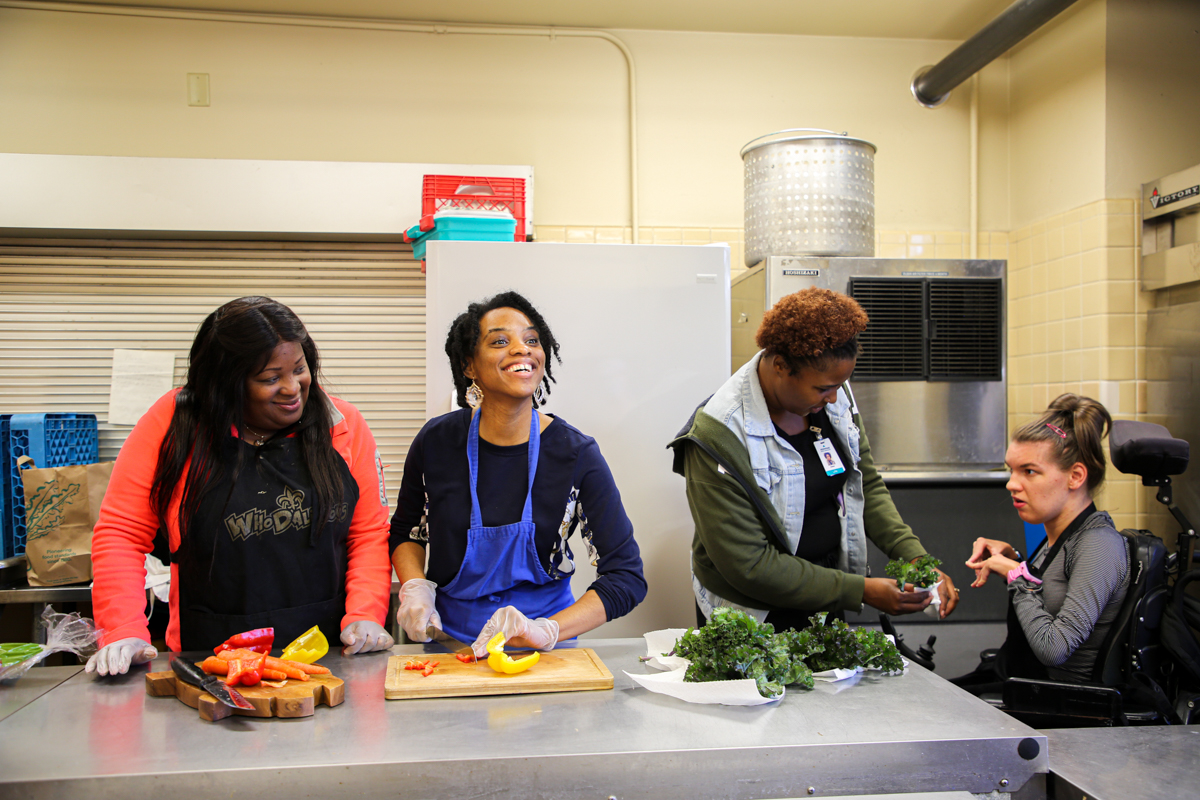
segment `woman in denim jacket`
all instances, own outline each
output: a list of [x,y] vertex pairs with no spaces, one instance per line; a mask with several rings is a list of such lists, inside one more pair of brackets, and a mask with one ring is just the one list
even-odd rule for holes
[[[868,538],[892,559],[914,560],[926,554],[918,539],[903,522],[871,458],[868,440],[848,384],[859,352],[857,336],[865,329],[868,317],[856,301],[836,292],[813,287],[782,298],[765,316],[755,339],[762,349],[695,412],[670,446],[675,450],[674,469],[685,477],[695,528],[692,550],[693,586],[700,620],[718,606],[735,606],[779,629],[804,627],[811,613],[859,610],[865,603],[892,615],[920,611],[930,604],[933,594],[899,589],[894,579],[866,577]],[[958,592],[944,573],[939,589],[943,619],[955,608]]]

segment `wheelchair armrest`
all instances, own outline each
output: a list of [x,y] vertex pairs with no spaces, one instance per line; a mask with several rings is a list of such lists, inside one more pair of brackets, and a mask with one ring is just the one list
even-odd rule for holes
[[1091,684],[1080,684],[1043,680],[1012,678],[1004,682],[1003,697],[1003,710],[1010,711],[1069,717],[1104,718],[1116,718],[1122,711],[1122,695],[1116,688]]

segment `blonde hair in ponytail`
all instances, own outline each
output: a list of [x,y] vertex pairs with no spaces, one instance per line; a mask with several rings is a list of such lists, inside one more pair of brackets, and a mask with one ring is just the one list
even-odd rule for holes
[[1098,401],[1071,393],[1065,393],[1054,399],[1038,419],[1021,427],[1013,434],[1012,442],[1050,442],[1056,464],[1066,472],[1074,463],[1081,463],[1088,469],[1087,483],[1089,494],[1093,494],[1105,480],[1106,462],[1102,441],[1111,429],[1112,419],[1106,408]]

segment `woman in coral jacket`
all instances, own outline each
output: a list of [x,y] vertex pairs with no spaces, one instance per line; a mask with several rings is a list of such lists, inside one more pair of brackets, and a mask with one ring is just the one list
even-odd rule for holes
[[170,617],[165,641],[172,650],[208,650],[238,632],[274,626],[277,640],[285,644],[315,624],[347,654],[390,648],[394,642],[383,627],[389,599],[388,525],[380,464],[372,434],[355,406],[325,394],[319,384],[319,353],[303,324],[288,307],[263,297],[245,297],[225,304],[204,319],[191,348],[186,385],[163,396],[138,422],[117,459],[93,538],[93,604],[97,625],[104,630],[104,647],[89,660],[86,670],[102,675],[122,673],[155,657],[145,615],[144,560],[160,530],[166,531],[171,557]]

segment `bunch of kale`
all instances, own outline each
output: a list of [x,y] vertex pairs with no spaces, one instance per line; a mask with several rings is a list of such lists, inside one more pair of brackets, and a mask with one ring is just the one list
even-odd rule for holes
[[889,561],[885,568],[886,574],[890,577],[895,578],[902,592],[906,584],[910,583],[916,588],[927,588],[933,586],[942,578],[936,569],[942,562],[934,556],[926,554],[918,558],[915,562],[911,563],[901,560]]
[[765,697],[778,697],[786,685],[799,684],[810,689],[813,685],[812,673],[786,635],[775,635],[773,625],[758,622],[741,610],[723,607],[715,610],[707,625],[700,629],[691,628],[675,643],[674,654],[691,660],[684,681],[699,682],[753,678],[760,694]]
[[810,617],[811,627],[802,633],[810,633],[816,648],[806,660],[810,668],[816,672],[832,669],[877,668],[888,674],[900,673],[903,669],[903,661],[895,645],[882,632],[865,628],[851,628],[843,620],[834,620],[822,625],[824,614]]
[[690,628],[677,642],[672,653],[691,660],[684,681],[697,682],[753,678],[760,694],[765,697],[778,697],[786,684],[813,688],[813,672],[834,668],[876,667],[888,672],[900,672],[903,665],[895,646],[880,633],[864,629],[851,630],[843,621],[825,627],[823,613],[810,618],[811,627],[802,631],[789,630],[776,634],[772,625],[758,622],[740,609],[716,608],[705,627],[698,629]]

